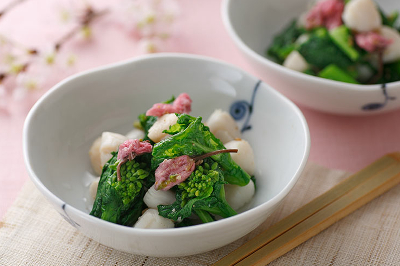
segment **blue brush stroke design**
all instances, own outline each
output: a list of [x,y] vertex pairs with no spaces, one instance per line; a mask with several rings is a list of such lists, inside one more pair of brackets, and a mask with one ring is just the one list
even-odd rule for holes
[[380,103],[378,102],[366,104],[367,105],[362,106],[362,110],[369,111],[377,110],[382,108],[387,104],[389,100],[395,100],[396,98],[397,97],[392,97],[387,94],[386,85],[386,83],[383,83],[381,87],[385,98],[384,101],[385,102]]
[[247,130],[251,130],[251,125],[249,125],[249,121],[251,117],[254,107],[255,96],[258,89],[262,81],[260,80],[259,80],[254,87],[250,103],[244,100],[237,101],[232,104],[230,108],[230,113],[233,118],[238,121],[246,117],[246,119],[241,130],[242,133]]
[[70,218],[65,209],[66,208],[66,204],[64,202],[61,207],[63,211],[63,213],[60,212],[60,215],[69,223],[74,227],[76,228],[80,227],[80,225]]

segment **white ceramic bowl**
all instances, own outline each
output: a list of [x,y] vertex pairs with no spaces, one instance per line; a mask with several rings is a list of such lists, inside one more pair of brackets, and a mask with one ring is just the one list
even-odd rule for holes
[[[309,6],[311,0],[245,0],[224,0],[222,6],[222,15],[225,26],[230,36],[238,48],[254,69],[257,74],[266,82],[281,92],[296,103],[321,111],[338,114],[355,115],[364,115],[384,112],[400,108],[400,81],[386,84],[386,90],[380,85],[360,85],[344,83],[307,75],[284,67],[264,57],[266,48],[270,45],[273,37],[277,33],[293,19],[299,17]],[[400,2],[393,0],[380,0],[379,5],[386,11],[400,10]]]
[[[302,114],[295,105],[269,86],[239,69],[226,63],[203,57],[178,54],[167,54],[142,57],[79,74],[65,80],[54,87],[37,102],[30,112],[26,120],[23,133],[25,163],[32,180],[38,188],[64,218],[84,234],[105,245],[127,252],[152,256],[180,256],[200,253],[223,246],[250,232],[266,219],[288,193],[296,182],[305,165],[309,152],[310,143],[308,127]],[[154,103],[163,101],[182,92],[187,92],[193,100],[191,115],[207,118],[215,108],[238,111],[238,122],[241,127],[252,127],[243,133],[243,137],[248,140],[254,149],[256,160],[257,193],[251,203],[247,206],[248,210],[236,216],[215,222],[185,228],[163,229],[139,229],[118,225],[90,216],[85,199],[92,174],[88,151],[93,141],[105,130],[125,134],[130,130],[138,115],[148,109]],[[252,112],[248,113],[251,105]]]

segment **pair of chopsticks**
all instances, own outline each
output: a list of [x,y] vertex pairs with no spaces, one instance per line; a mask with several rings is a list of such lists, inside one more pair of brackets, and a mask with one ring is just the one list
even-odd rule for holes
[[385,192],[396,185],[400,183],[400,153],[393,153],[385,156],[355,174],[344,180],[332,188],[260,234],[243,245],[214,264],[214,266],[231,265],[264,265],[281,256],[317,234],[344,217]]

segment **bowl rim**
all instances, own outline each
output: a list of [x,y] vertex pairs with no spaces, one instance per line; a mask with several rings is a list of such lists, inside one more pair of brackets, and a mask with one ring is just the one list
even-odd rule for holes
[[211,228],[225,226],[231,223],[242,222],[252,217],[256,213],[263,212],[278,203],[286,196],[297,181],[303,171],[308,159],[310,148],[310,135],[308,126],[305,117],[297,106],[290,100],[267,84],[262,82],[264,86],[283,100],[293,111],[300,120],[305,138],[304,141],[305,148],[302,155],[301,161],[289,182],[279,193],[269,200],[251,209],[245,211],[237,215],[214,222],[187,227],[168,229],[143,229],[123,226],[102,220],[76,208],[60,199],[47,188],[33,170],[29,155],[29,135],[32,125],[32,121],[41,106],[47,99],[60,90],[66,90],[64,85],[75,79],[102,71],[134,64],[139,64],[143,61],[158,59],[180,59],[190,61],[202,61],[220,65],[239,71],[249,78],[257,80],[257,78],[238,67],[224,61],[204,56],[181,53],[160,53],[158,54],[138,56],[133,58],[83,71],[75,74],[61,81],[48,90],[33,106],[26,117],[23,128],[23,153],[25,165],[30,178],[35,185],[46,198],[49,201],[63,207],[64,211],[69,210],[81,219],[94,223],[102,228],[106,228],[124,233],[151,236],[180,236],[185,235],[189,231],[193,234],[200,233]]
[[[303,79],[309,82],[316,83],[321,86],[325,86],[327,85],[336,87],[335,89],[343,90],[366,91],[381,90],[383,84],[354,84],[331,80],[309,75],[287,68],[259,54],[249,47],[242,39],[236,31],[231,22],[231,17],[229,13],[230,7],[235,0],[223,0],[221,4],[222,21],[228,33],[233,40],[235,44],[239,47],[239,49],[258,62],[269,67],[277,69],[277,70],[288,74],[298,79]],[[395,88],[400,87],[400,81],[385,83],[387,89]]]

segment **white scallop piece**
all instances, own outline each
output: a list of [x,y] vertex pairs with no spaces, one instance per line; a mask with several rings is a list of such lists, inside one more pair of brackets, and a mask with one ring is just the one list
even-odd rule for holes
[[307,62],[304,58],[298,51],[294,50],[289,54],[283,63],[283,67],[284,66],[288,68],[299,72],[303,72],[309,68],[309,66]]
[[380,30],[379,31],[382,36],[388,39],[392,40],[392,42],[383,52],[383,62],[385,63],[389,63],[394,62],[400,60],[400,33],[396,30],[390,27],[386,26],[382,26]]
[[143,130],[136,128],[134,128],[125,135],[128,139],[137,139],[142,140],[145,136],[145,134]]
[[250,181],[246,186],[242,186],[227,184],[224,185],[225,191],[225,197],[229,205],[236,211],[237,211],[252,199],[255,193],[255,188],[254,183],[251,179]]
[[238,149],[238,153],[230,153],[231,156],[234,161],[246,172],[250,175],[254,175],[255,169],[254,157],[254,153],[252,148],[250,144],[245,140],[241,139],[236,139],[224,144],[224,146],[228,149]]
[[162,116],[158,118],[158,119],[149,130],[148,132],[148,136],[152,141],[156,143],[168,136],[168,134],[163,133],[163,131],[169,129],[170,126],[176,124],[178,117],[174,114],[166,114]]
[[169,190],[163,191],[165,190],[156,190],[153,185],[146,193],[143,199],[145,204],[150,208],[157,209],[158,204],[159,205],[169,205],[175,202],[176,198],[175,197],[175,193]]
[[174,223],[169,219],[163,217],[159,215],[157,210],[153,209],[148,209],[142,214],[144,215],[140,216],[138,220],[133,227],[135,228],[150,229],[159,229],[174,228]]
[[95,178],[95,180],[93,180],[89,187],[89,193],[92,199],[95,199],[97,194],[98,185],[99,183],[100,177],[96,177],[98,178]]
[[116,152],[121,144],[128,139],[126,136],[117,133],[107,132],[103,132],[102,135],[101,139],[100,152],[101,165],[104,166],[104,165],[108,160],[112,158],[111,152]]
[[240,138],[241,134],[238,126],[232,116],[227,112],[220,109],[216,109],[210,116],[205,124],[209,127],[211,133],[212,133],[224,143],[228,142],[236,138]]
[[215,132],[214,131],[213,135],[220,140],[224,144],[232,140],[233,140],[233,138],[231,134],[227,131],[223,130],[220,130]]
[[296,45],[300,45],[304,43],[309,40],[310,36],[311,35],[307,33],[303,33],[305,34],[301,34],[296,40],[295,43]]
[[98,137],[93,143],[89,151],[89,155],[92,167],[96,175],[100,175],[102,171],[102,166],[101,162],[100,149],[102,138],[103,137]]
[[382,26],[382,20],[380,14],[376,5],[372,0],[352,0],[346,4],[343,12],[342,17],[344,24],[349,28],[356,31],[362,32],[366,32],[370,31],[377,30]]

